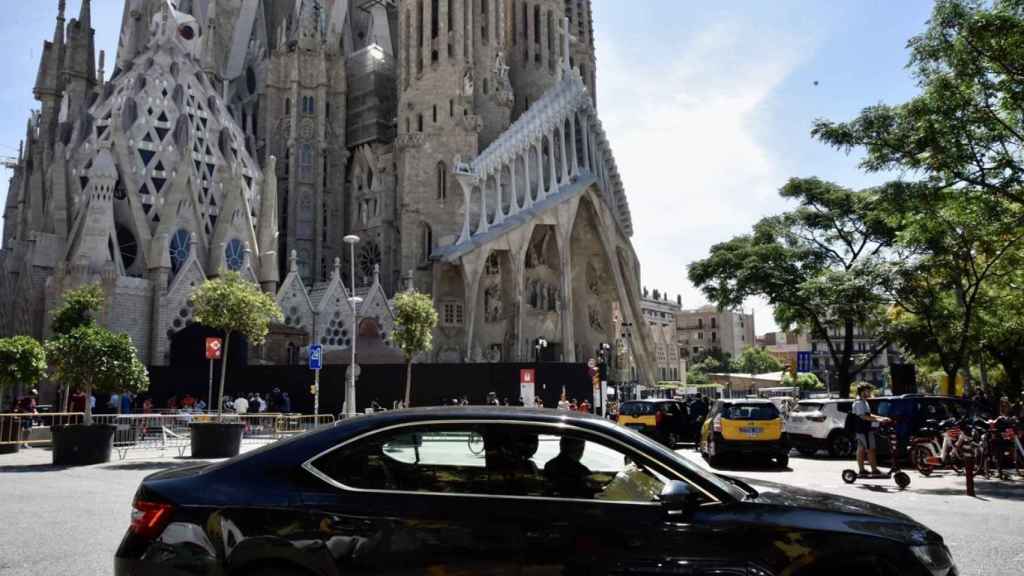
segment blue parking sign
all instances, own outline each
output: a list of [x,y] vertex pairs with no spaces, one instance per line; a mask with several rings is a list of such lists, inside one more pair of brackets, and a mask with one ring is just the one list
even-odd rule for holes
[[320,370],[322,367],[322,346],[318,344],[315,344],[309,347],[309,369],[314,370]]
[[812,362],[812,357],[811,352],[799,351],[801,352],[797,352],[797,373],[807,373],[811,372]]

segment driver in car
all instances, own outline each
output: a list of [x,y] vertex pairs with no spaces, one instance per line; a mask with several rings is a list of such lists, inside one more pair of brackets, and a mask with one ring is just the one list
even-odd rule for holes
[[595,490],[588,484],[591,472],[587,467],[580,462],[585,450],[585,440],[568,436],[562,436],[559,443],[560,453],[546,464],[544,468],[544,475],[548,483],[549,489],[555,496],[590,499],[594,498]]

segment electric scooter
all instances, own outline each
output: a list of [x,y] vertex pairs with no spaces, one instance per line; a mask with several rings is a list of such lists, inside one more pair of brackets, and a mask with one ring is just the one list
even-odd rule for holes
[[910,476],[902,471],[899,465],[898,454],[898,434],[894,423],[890,423],[882,424],[882,428],[887,434],[890,446],[890,452],[892,460],[891,466],[889,470],[881,474],[870,474],[862,475],[852,469],[846,469],[842,471],[842,480],[848,484],[852,484],[859,479],[864,480],[884,480],[893,479],[901,491],[911,484]]

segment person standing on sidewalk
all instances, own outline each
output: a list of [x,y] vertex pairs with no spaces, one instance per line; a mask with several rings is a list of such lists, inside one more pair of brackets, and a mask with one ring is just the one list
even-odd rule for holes
[[858,426],[856,435],[857,447],[857,459],[860,475],[865,476],[869,474],[865,471],[865,451],[871,468],[870,474],[878,476],[882,474],[877,465],[876,439],[872,429],[875,422],[882,423],[890,422],[889,418],[873,415],[867,400],[870,395],[872,387],[866,384],[862,384],[857,387],[857,398],[852,407],[852,413],[857,419]]
[[[38,414],[37,405],[37,400],[38,394],[37,390],[33,389],[28,394],[18,400],[15,412],[23,414],[29,414],[33,415]],[[26,417],[22,416],[20,423],[20,438],[22,448],[29,448],[28,440],[33,426],[33,416]]]

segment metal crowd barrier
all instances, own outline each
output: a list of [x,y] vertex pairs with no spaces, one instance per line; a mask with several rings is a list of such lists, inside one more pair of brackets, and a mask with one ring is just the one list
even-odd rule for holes
[[[225,413],[219,417],[216,413],[188,412],[171,413],[119,414],[97,414],[92,416],[94,424],[108,424],[116,427],[113,446],[122,460],[134,451],[153,450],[159,451],[176,450],[183,457],[191,448],[190,424],[194,422],[240,422],[245,424],[242,440],[243,445],[260,445],[305,432],[322,425],[334,423],[334,416],[328,414],[316,416],[296,414],[262,413],[247,414]],[[0,414],[0,450],[4,445],[21,444],[45,446],[51,443],[50,426],[81,424],[85,418],[83,413],[46,413],[42,414]]]
[[41,447],[50,445],[51,441],[50,427],[82,423],[84,413],[40,413],[36,414],[20,413],[0,413],[0,447],[24,445]]

